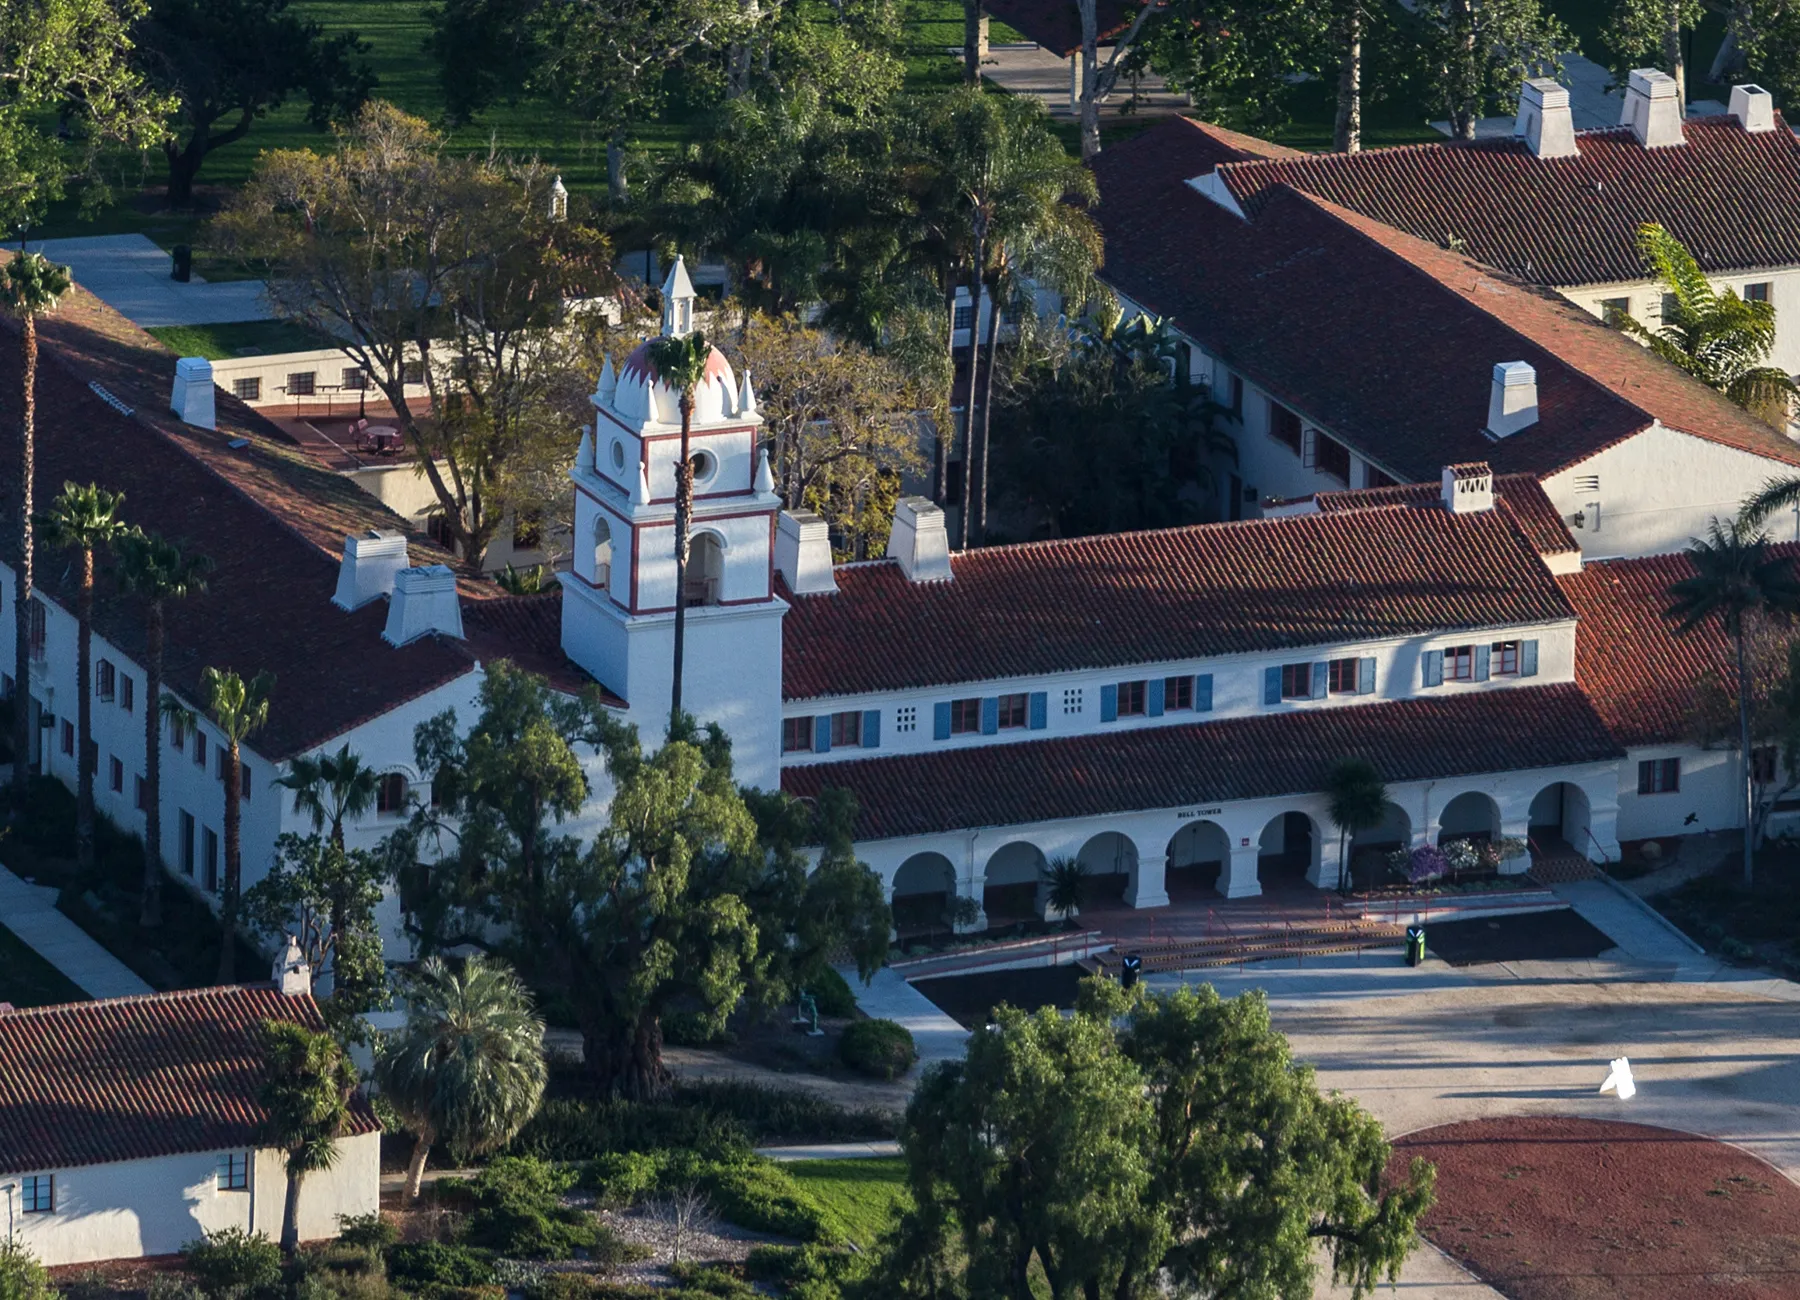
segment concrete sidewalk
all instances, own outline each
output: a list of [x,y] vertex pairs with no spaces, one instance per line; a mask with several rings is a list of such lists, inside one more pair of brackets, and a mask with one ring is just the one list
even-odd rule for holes
[[917,1078],[917,1070],[939,1060],[958,1060],[963,1057],[969,1033],[891,968],[883,967],[866,986],[852,967],[839,969],[853,990],[860,1009],[870,1017],[895,1021],[910,1031],[920,1055],[913,1077]]
[[825,1160],[891,1158],[901,1155],[900,1144],[896,1141],[880,1142],[853,1142],[762,1147],[756,1149],[756,1154],[776,1162],[785,1163]]
[[75,282],[141,327],[242,322],[272,318],[263,296],[264,282],[255,280],[209,284],[197,277],[187,284],[171,280],[172,256],[141,233],[40,241],[28,246],[54,262],[69,265]]
[[152,993],[153,989],[55,907],[56,888],[28,884],[10,871],[0,867],[0,916],[9,930],[94,999]]

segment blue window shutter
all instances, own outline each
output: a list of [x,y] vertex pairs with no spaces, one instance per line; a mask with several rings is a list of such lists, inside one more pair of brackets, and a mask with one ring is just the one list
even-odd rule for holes
[[1165,680],[1161,678],[1153,678],[1148,681],[1146,691],[1146,711],[1148,716],[1154,717],[1163,716],[1165,705]]
[[1100,693],[1101,721],[1106,722],[1116,721],[1118,714],[1118,688],[1116,684],[1106,684],[1101,687]]
[[934,703],[934,738],[938,740],[948,739],[951,733],[951,703],[947,701]]
[[821,753],[829,752],[831,748],[832,716],[828,714],[816,716],[814,722],[814,750]]
[[1329,678],[1329,663],[1317,662],[1312,665],[1311,680],[1311,699],[1322,699],[1326,697]]
[[981,702],[981,734],[990,735],[997,734],[998,728],[998,697],[984,697]]
[[1278,705],[1282,698],[1282,670],[1280,666],[1271,666],[1265,669],[1264,692],[1265,705]]
[[1538,671],[1538,641],[1534,639],[1520,641],[1520,676],[1536,676]]
[[1371,694],[1375,691],[1376,673],[1376,659],[1372,657],[1365,657],[1360,659],[1359,666],[1357,694]]
[[861,728],[861,743],[863,748],[878,748],[880,744],[880,726],[881,714],[879,710],[867,710],[863,712]]
[[1441,686],[1443,678],[1443,652],[1439,650],[1426,650],[1422,657],[1422,684],[1426,687],[1434,687]]
[[1485,642],[1474,646],[1474,681],[1488,681],[1490,674],[1490,658],[1491,646]]
[[1029,698],[1029,730],[1041,730],[1047,728],[1047,692],[1032,692]]
[[1207,712],[1213,710],[1213,678],[1211,674],[1196,675],[1194,682],[1194,707],[1197,712]]

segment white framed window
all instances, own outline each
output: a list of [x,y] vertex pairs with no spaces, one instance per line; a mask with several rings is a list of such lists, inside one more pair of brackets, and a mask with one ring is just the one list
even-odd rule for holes
[[896,731],[904,733],[915,732],[917,728],[918,706],[902,706],[896,710]]
[[1062,699],[1062,710],[1065,715],[1078,715],[1083,712],[1084,704],[1084,689],[1079,687],[1064,688]]

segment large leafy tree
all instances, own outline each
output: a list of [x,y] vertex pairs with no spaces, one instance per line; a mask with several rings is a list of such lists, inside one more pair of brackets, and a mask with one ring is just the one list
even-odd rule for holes
[[1752,3],[1739,2],[1731,7],[1728,43],[1735,42],[1755,78],[1791,106],[1800,95],[1800,0],[1756,0]]
[[184,553],[176,545],[153,533],[135,532],[119,539],[115,546],[118,558],[117,578],[121,587],[140,601],[144,608],[146,652],[145,663],[146,678],[144,716],[146,754],[144,875],[139,924],[150,929],[161,924],[160,902],[163,879],[161,852],[161,738],[165,631],[164,618],[166,604],[204,591],[213,562],[205,555]]
[[327,1009],[334,1026],[348,1030],[352,1018],[378,1006],[385,992],[386,972],[376,914],[389,873],[385,858],[366,851],[345,849],[342,844],[315,834],[304,837],[287,832],[278,838],[272,863],[265,877],[243,894],[242,912],[251,928],[269,935],[293,934],[314,976],[331,974],[331,997]]
[[76,552],[79,568],[77,603],[77,804],[76,835],[77,867],[85,878],[95,866],[94,825],[94,783],[97,754],[92,738],[92,700],[96,688],[92,662],[92,629],[96,552],[109,549],[132,530],[119,514],[125,494],[98,487],[67,482],[46,513],[35,518],[32,525],[41,532],[47,545]]
[[1646,67],[1662,68],[1676,81],[1678,102],[1687,103],[1686,72],[1687,41],[1707,10],[1702,0],[1617,0],[1601,36],[1610,57],[1609,66],[1616,83],[1623,86],[1630,71]]
[[370,48],[353,30],[327,36],[321,23],[291,10],[288,0],[152,0],[148,17],[135,29],[139,47],[135,61],[148,81],[179,102],[178,130],[162,142],[168,170],[168,202],[183,207],[192,201],[194,183],[209,154],[246,136],[257,119],[280,107],[290,95],[304,95],[313,125],[322,128],[361,105],[376,79],[362,58]]
[[543,1040],[544,1026],[526,986],[506,963],[476,955],[454,966],[437,957],[427,958],[401,987],[407,1015],[403,1026],[381,1036],[376,1057],[376,1075],[383,1096],[394,1106],[415,1137],[405,1186],[408,1198],[416,1201],[431,1146],[445,1142],[459,1161],[487,1153],[510,1141],[538,1109],[547,1079]]
[[1566,25],[1534,0],[1447,0],[1441,5],[1421,5],[1412,15],[1425,68],[1425,83],[1435,98],[1435,108],[1449,118],[1456,139],[1474,139],[1477,121],[1485,115],[1513,113],[1522,79],[1531,76],[1560,76],[1563,56],[1576,50],[1577,42]]
[[1613,312],[1608,321],[1648,345],[1654,353],[1728,396],[1734,403],[1779,425],[1785,424],[1800,393],[1800,387],[1781,369],[1765,364],[1777,337],[1773,303],[1741,299],[1729,286],[1715,291],[1690,251],[1657,222],[1640,226],[1637,239],[1640,255],[1664,288],[1662,323],[1653,328],[1624,313]]
[[1318,1244],[1327,1247],[1334,1277],[1364,1296],[1384,1277],[1393,1279],[1415,1242],[1417,1221],[1432,1202],[1434,1170],[1420,1161],[1393,1184],[1384,1177],[1390,1151],[1379,1124],[1348,1097],[1320,1095],[1310,1067],[1293,1062],[1259,992],[1226,1001],[1206,985],[1165,995],[1126,994],[1104,981],[1089,981],[1073,1016],[1002,1008],[969,1042],[966,1061],[940,1067],[921,1083],[908,1110],[902,1140],[915,1207],[902,1222],[889,1263],[888,1295],[1031,1298],[1038,1269],[1053,1296],[1311,1297]]
[[388,104],[367,104],[330,154],[283,150],[262,155],[250,180],[213,227],[220,244],[265,270],[276,312],[331,335],[390,404],[464,563],[475,569],[508,513],[536,503],[517,500],[518,486],[544,465],[567,467],[568,431],[581,404],[581,322],[571,319],[566,302],[606,291],[614,283],[607,240],[584,224],[551,216],[549,174],[537,165],[449,153],[442,135]]
[[267,723],[274,680],[271,674],[262,671],[247,683],[237,672],[208,666],[203,670],[201,688],[205,714],[222,733],[224,749],[224,878],[221,893],[222,941],[218,982],[231,983],[234,977],[242,882],[242,777],[241,744]]
[[1327,31],[1329,6],[1298,0],[1273,0],[1260,4],[1245,4],[1235,0],[1166,0],[1160,17],[1149,23],[1121,65],[1124,71],[1149,65],[1164,76],[1171,87],[1191,95],[1198,115],[1210,121],[1250,129],[1264,128],[1284,119],[1289,88],[1299,74],[1315,73]]
[[349,1100],[356,1086],[356,1070],[330,1033],[316,1032],[294,1022],[266,1021],[262,1028],[266,1073],[258,1095],[266,1114],[264,1141],[285,1154],[286,1185],[280,1241],[282,1251],[291,1258],[298,1251],[298,1214],[303,1181],[308,1173],[331,1169],[338,1157],[337,1141],[349,1121]]
[[1732,646],[1741,773],[1740,808],[1743,818],[1743,873],[1746,886],[1754,880],[1754,807],[1751,734],[1752,683],[1749,658],[1749,640],[1752,621],[1764,613],[1788,617],[1800,612],[1800,585],[1792,560],[1772,554],[1767,539],[1750,516],[1727,524],[1714,519],[1707,536],[1692,543],[1686,552],[1694,573],[1670,585],[1666,616],[1676,624],[1677,634],[1686,635],[1709,626],[1724,634]]
[[676,470],[676,495],[673,527],[676,564],[670,725],[673,729],[682,713],[682,690],[684,669],[686,608],[688,603],[687,572],[690,558],[695,469],[690,446],[697,387],[703,380],[713,350],[702,333],[696,330],[681,335],[665,335],[650,342],[649,358],[658,382],[677,393],[680,420],[679,455]]

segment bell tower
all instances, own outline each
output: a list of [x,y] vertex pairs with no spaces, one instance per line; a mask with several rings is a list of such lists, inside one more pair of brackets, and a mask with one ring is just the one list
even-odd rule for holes
[[[674,611],[679,600],[687,609],[683,705],[700,723],[718,722],[731,737],[738,781],[771,788],[778,784],[781,698],[781,619],[787,609],[773,585],[776,516],[782,508],[758,434],[762,421],[748,375],[739,380],[725,356],[713,347],[696,393],[689,444],[696,486],[685,589],[676,591],[674,511],[680,442],[679,394],[659,379],[645,342],[615,370],[609,356],[592,397],[595,423],[584,432],[570,476],[576,491],[573,570],[558,576],[564,588],[562,642],[565,654],[629,704],[628,715],[648,743],[666,731],[672,684]],[[696,295],[682,259],[677,258],[663,286],[662,336],[679,337],[694,332]]]

